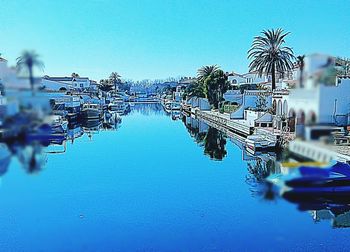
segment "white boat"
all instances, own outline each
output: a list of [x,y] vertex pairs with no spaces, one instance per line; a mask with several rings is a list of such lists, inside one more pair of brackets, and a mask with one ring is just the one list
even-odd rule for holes
[[102,111],[99,104],[87,103],[83,105],[83,107],[81,111],[81,115],[82,119],[88,120],[91,119],[100,119],[102,116]]
[[179,111],[181,108],[181,104],[178,102],[171,101],[167,100],[168,101],[164,101],[163,105],[164,109],[167,113],[170,113],[172,111]]
[[112,111],[115,111],[120,114],[124,114],[127,109],[128,105],[124,102],[122,98],[118,98],[114,99],[108,106],[108,109]]
[[271,140],[262,135],[249,135],[245,140],[246,148],[250,150],[254,151],[258,150],[271,149],[276,147],[276,141]]

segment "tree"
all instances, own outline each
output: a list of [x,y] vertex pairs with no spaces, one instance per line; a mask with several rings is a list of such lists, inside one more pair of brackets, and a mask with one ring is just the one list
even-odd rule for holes
[[113,85],[112,82],[111,84],[109,80],[105,79],[101,79],[100,82],[99,89],[104,92],[109,92],[113,89]]
[[115,90],[117,90],[117,85],[121,83],[121,78],[120,80],[121,76],[116,72],[112,72],[109,77],[110,82],[114,85]]
[[34,81],[33,68],[36,67],[42,70],[44,66],[44,65],[41,60],[40,62],[39,56],[36,52],[32,51],[24,51],[21,56],[16,59],[17,61],[17,69],[20,71],[24,71],[28,73],[28,75],[32,92],[32,95],[34,95]]
[[197,97],[206,98],[206,89],[203,83],[197,81],[193,83],[192,83],[186,87],[185,91],[184,92],[184,98]]
[[286,71],[290,71],[293,66],[292,60],[294,60],[294,57],[292,48],[284,46],[285,38],[290,32],[285,32],[280,28],[276,29],[273,29],[262,32],[262,36],[256,36],[254,39],[251,47],[248,51],[248,59],[251,60],[249,67],[249,71],[256,71],[260,77],[265,74],[267,75],[272,74],[272,90],[274,90],[276,86],[276,73],[280,73],[283,75]]
[[261,93],[260,93],[257,98],[256,103],[256,107],[258,111],[266,111],[268,103],[268,102],[265,95]]
[[71,74],[72,79],[73,78],[79,78],[80,77],[79,74],[78,74],[74,72]]
[[204,84],[207,91],[207,97],[209,102],[215,109],[219,108],[219,104],[222,100],[223,98],[223,94],[227,91],[229,87],[229,83],[227,81],[227,77],[223,71],[219,69],[212,73],[204,80]]
[[300,87],[303,87],[303,81],[304,65],[304,61],[305,55],[301,55],[297,56],[297,62],[300,70],[300,74],[299,79]]
[[208,66],[202,66],[197,72],[197,77],[198,81],[203,81],[212,74],[219,70],[220,68],[216,65],[212,65]]

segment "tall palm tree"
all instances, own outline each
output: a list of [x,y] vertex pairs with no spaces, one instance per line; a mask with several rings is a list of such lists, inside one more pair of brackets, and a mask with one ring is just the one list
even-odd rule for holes
[[20,71],[24,71],[28,73],[29,77],[30,84],[32,92],[32,95],[34,95],[34,81],[33,68],[36,67],[42,70],[44,66],[43,62],[39,59],[39,55],[34,51],[24,51],[21,56],[16,59],[17,61],[17,69]]
[[121,78],[120,80],[121,76],[116,72],[112,72],[109,77],[110,82],[114,84],[115,91],[116,89],[117,91],[117,84],[121,83]]
[[199,69],[198,69],[197,73],[197,77],[198,81],[203,81],[212,74],[216,72],[220,69],[219,66],[215,65],[210,65],[208,66],[203,66]]
[[305,55],[300,55],[296,57],[297,61],[300,71],[300,74],[299,79],[300,87],[303,87],[303,79],[304,65],[304,61]]
[[277,29],[273,29],[262,32],[262,36],[256,36],[254,39],[251,47],[248,51],[248,57],[251,61],[249,65],[249,71],[257,71],[260,77],[264,74],[269,75],[267,74],[272,74],[272,90],[274,90],[276,86],[276,73],[280,73],[283,75],[287,71],[292,70],[294,57],[292,48],[284,46],[285,38],[290,32],[285,32],[280,28]]

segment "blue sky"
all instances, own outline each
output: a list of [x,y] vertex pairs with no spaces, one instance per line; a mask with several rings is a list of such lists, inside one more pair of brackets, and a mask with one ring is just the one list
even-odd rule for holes
[[266,1],[243,0],[239,1],[220,0],[186,0],[170,1],[166,0],[122,1],[93,0],[71,1],[44,1],[0,0],[0,52],[12,65],[23,49],[35,49],[41,56],[45,64],[45,75],[69,75],[73,72],[96,79],[107,77],[111,71],[118,71],[123,77],[138,80],[145,79],[166,78],[170,76],[194,76],[200,66],[208,64],[219,64],[225,71],[234,70],[240,72],[247,71],[246,53],[254,36],[264,29],[281,27],[291,33],[287,40],[288,45],[292,46],[297,55],[317,52],[350,57],[350,37],[349,20],[350,0]]

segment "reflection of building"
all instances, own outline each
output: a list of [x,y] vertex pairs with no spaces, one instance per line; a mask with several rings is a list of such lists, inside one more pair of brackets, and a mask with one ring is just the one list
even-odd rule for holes
[[350,227],[350,209],[346,207],[344,211],[344,209],[329,209],[315,210],[311,211],[311,214],[314,220],[314,221],[318,222],[322,220],[331,220],[331,223],[332,227],[337,228],[341,228]]

